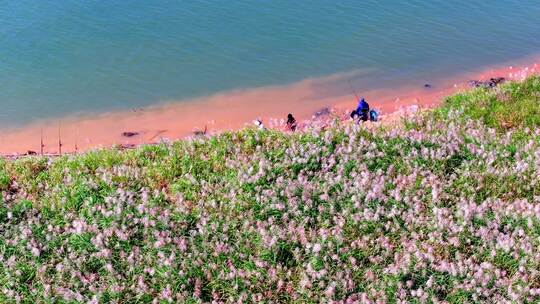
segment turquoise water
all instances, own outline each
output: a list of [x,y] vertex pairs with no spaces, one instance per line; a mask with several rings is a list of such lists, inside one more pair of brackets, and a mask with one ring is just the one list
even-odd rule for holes
[[182,100],[228,90],[290,83],[310,77],[324,76],[358,69],[365,72],[352,80],[353,86],[360,90],[367,87],[415,81],[421,84],[446,74],[540,53],[540,3],[536,0],[502,0],[494,1],[472,0],[402,0],[337,0],[288,1],[282,0],[177,1],[167,0],[96,1],[84,0],[19,0],[2,2],[0,9],[0,126],[29,123],[34,120],[90,111],[98,112],[139,107],[172,100]]

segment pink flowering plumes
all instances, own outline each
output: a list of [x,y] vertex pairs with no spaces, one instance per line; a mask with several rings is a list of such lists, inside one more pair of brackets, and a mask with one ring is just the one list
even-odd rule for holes
[[183,302],[191,300],[206,302],[285,302],[398,303],[499,302],[532,302],[540,298],[540,151],[538,130],[522,130],[529,140],[516,142],[511,131],[501,134],[474,120],[462,120],[456,111],[443,121],[430,118],[416,118],[405,128],[369,130],[357,125],[335,126],[323,131],[315,128],[308,132],[286,135],[278,132],[251,130],[125,152],[104,151],[50,161],[35,158],[1,163],[2,203],[0,210],[0,302],[36,301],[113,302]]

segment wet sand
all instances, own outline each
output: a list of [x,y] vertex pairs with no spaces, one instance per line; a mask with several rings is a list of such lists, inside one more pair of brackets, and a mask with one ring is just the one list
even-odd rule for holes
[[[235,130],[251,124],[255,118],[260,117],[267,126],[279,128],[280,120],[285,118],[289,112],[294,114],[299,121],[310,119],[315,112],[324,108],[333,108],[338,112],[345,113],[356,107],[356,99],[350,91],[339,94],[321,94],[321,87],[333,83],[346,82],[354,75],[354,71],[323,78],[309,79],[286,86],[275,86],[233,91],[202,98],[133,110],[93,115],[68,117],[57,120],[50,120],[33,123],[22,128],[0,130],[0,155],[22,154],[32,150],[40,154],[40,142],[42,137],[44,153],[59,153],[59,139],[61,139],[63,153],[84,151],[116,145],[136,145],[184,138],[193,135],[193,131],[202,131],[207,127],[210,134],[226,130]],[[473,79],[485,80],[494,77],[504,77],[509,80],[521,80],[539,70],[540,57],[520,61],[515,67],[507,63],[480,71],[465,73],[431,83],[429,88],[424,87],[423,83],[413,86],[391,87],[373,90],[358,92],[367,99],[371,107],[381,110],[383,114],[388,114],[407,106],[416,105],[424,107],[433,107],[440,103],[444,97],[456,92],[470,88],[467,81]],[[137,132],[137,135],[130,137],[123,136],[122,132]]]

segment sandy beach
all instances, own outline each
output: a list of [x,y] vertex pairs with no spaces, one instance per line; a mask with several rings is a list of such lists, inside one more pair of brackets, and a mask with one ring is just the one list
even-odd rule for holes
[[[206,128],[209,134],[238,129],[250,124],[255,118],[260,117],[268,127],[278,127],[289,112],[293,113],[300,122],[311,119],[314,113],[325,108],[331,108],[339,113],[345,113],[357,106],[353,92],[344,92],[335,96],[322,96],[318,94],[318,88],[330,82],[347,81],[351,73],[342,73],[323,78],[308,79],[286,86],[273,86],[227,92],[193,100],[173,102],[163,105],[104,114],[71,116],[60,119],[37,122],[21,128],[0,130],[0,154],[5,155],[24,154],[33,151],[40,154],[40,145],[43,140],[43,153],[59,153],[59,140],[62,145],[62,153],[80,152],[117,145],[137,145],[184,138]],[[472,79],[484,80],[493,77],[504,77],[508,80],[521,80],[538,71],[539,57],[514,65],[508,63],[478,71],[450,77],[445,80],[432,83],[427,87],[421,82],[416,86],[392,87],[368,91],[357,92],[362,96],[366,97],[372,108],[378,109],[384,114],[392,113],[404,107],[415,105],[426,107],[433,107],[440,103],[444,97],[456,92],[470,88],[468,81]],[[136,135],[126,137],[123,132],[131,132]]]

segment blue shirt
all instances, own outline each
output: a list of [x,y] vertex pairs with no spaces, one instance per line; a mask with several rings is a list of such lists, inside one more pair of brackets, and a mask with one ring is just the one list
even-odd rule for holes
[[369,111],[369,105],[365,100],[363,97],[359,102],[359,104],[357,110],[358,113],[364,113]]

